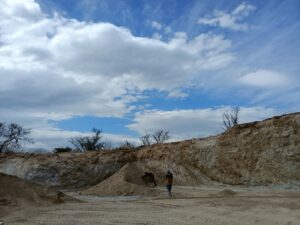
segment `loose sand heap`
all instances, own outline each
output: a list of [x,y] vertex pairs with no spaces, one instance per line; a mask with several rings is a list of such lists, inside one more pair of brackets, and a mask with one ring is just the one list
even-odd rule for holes
[[158,190],[155,190],[153,184],[148,184],[143,181],[142,177],[147,170],[139,165],[135,163],[128,163],[124,166],[117,172],[108,178],[96,185],[91,187],[88,189],[82,192],[82,194],[90,195],[105,196],[117,196],[123,195],[121,196],[136,195],[154,195],[158,194]]
[[[44,186],[32,183],[21,179],[17,177],[4,174],[0,172],[0,218],[6,215],[11,211],[15,211],[17,209],[25,208],[30,207],[49,206],[57,202],[57,191],[53,188],[49,188],[48,186]],[[64,200],[71,201],[76,201],[71,198],[65,195],[64,194],[64,198],[60,197],[60,202],[58,203],[63,203]]]
[[[28,182],[16,177],[7,175],[0,173],[0,208],[19,207],[24,207],[28,205],[37,206],[42,205],[46,205],[50,202],[46,193],[48,194],[47,188],[39,185]],[[0,210],[0,215],[9,210]],[[51,193],[54,195],[54,192]]]
[[237,193],[230,189],[226,189],[221,191],[217,194],[225,197],[228,196],[233,196],[237,194]]

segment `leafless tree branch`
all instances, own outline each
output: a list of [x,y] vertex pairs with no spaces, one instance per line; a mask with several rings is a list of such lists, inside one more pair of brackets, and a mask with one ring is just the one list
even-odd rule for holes
[[75,148],[76,151],[95,151],[103,149],[103,144],[101,141],[102,138],[101,133],[102,131],[99,129],[94,128],[92,129],[93,135],[90,136],[80,137],[71,138],[69,141]]
[[27,129],[22,127],[22,126],[15,123],[11,123],[7,125],[4,123],[0,122],[0,152],[9,151],[14,151],[18,150],[22,148],[22,142],[26,142],[33,143],[33,141],[31,138],[27,137],[30,133],[32,129]]
[[233,127],[239,123],[239,116],[240,108],[236,106],[233,106],[229,112],[224,112],[223,114],[222,127],[224,131],[228,130]]
[[155,132],[152,136],[156,144],[164,143],[166,141],[170,138],[169,133],[168,131],[163,130],[159,130]]

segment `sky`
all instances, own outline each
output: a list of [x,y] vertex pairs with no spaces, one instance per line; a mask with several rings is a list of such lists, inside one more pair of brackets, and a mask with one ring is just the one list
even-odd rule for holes
[[147,132],[153,132],[160,129],[169,130],[172,141],[216,135],[221,132],[222,114],[234,106],[240,106],[240,123],[249,122],[287,113],[300,111],[300,0],[251,0],[247,1],[233,0],[138,0],[1,0],[0,17],[0,120],[7,123],[15,122],[32,129],[31,136],[36,142],[32,145],[27,144],[25,148],[50,150],[56,147],[64,147],[71,144],[67,141],[72,137],[89,135],[92,128],[96,127],[103,131],[103,139],[115,143],[127,140],[139,144],[139,137]]

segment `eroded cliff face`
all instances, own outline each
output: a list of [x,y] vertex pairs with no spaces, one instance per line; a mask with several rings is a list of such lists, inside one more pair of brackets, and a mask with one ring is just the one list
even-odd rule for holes
[[95,184],[108,177],[117,171],[127,162],[136,161],[135,155],[133,151],[117,151],[112,154],[111,152],[98,152],[76,153],[46,154],[32,154],[28,155],[18,154],[2,154],[0,158],[0,171],[6,174],[18,176],[19,177],[39,184],[43,184],[55,186],[69,187],[76,188]]
[[164,173],[167,169],[171,169],[175,176],[175,184],[186,185],[196,185],[204,183],[217,182],[232,184],[261,185],[275,184],[300,185],[300,113],[295,113],[261,121],[239,125],[220,135],[201,139],[196,139],[180,142],[155,145],[134,150],[126,150],[99,152],[77,153],[66,153],[47,155],[2,154],[0,160],[0,172],[16,176],[42,184],[69,187],[81,187],[96,184],[120,170],[124,165],[133,163],[143,171],[152,171],[156,175],[158,182],[162,183]]
[[140,158],[145,160],[154,159],[165,163],[169,163],[177,165],[183,165],[191,171],[191,176],[201,177],[199,173],[212,180],[230,184],[264,185],[271,184],[289,184],[300,185],[300,113],[296,113],[279,117],[275,117],[264,121],[238,125],[230,130],[218,136],[213,137],[157,146],[139,152]]

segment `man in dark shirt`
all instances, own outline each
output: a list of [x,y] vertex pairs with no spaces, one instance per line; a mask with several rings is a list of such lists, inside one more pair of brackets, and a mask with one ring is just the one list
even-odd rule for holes
[[166,176],[166,186],[168,193],[169,197],[172,197],[172,192],[171,194],[172,188],[173,179],[173,175],[168,169]]

